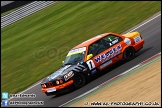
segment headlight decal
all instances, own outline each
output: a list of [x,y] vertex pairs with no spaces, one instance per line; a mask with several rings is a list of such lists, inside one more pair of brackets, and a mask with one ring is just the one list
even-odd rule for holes
[[58,85],[63,83],[63,80],[59,78],[59,79],[56,80],[56,84]]
[[57,80],[56,83],[58,86],[60,84],[59,80]]
[[42,84],[42,86],[41,84],[42,88],[46,88],[46,84]]

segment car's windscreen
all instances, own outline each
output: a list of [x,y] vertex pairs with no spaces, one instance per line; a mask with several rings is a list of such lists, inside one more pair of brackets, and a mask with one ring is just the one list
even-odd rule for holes
[[75,49],[70,51],[69,52],[64,62],[64,65],[72,65],[77,64],[84,61],[84,59],[86,51],[86,47],[82,47],[84,48]]
[[77,64],[84,61],[84,59],[85,51],[81,53],[79,53],[73,54],[69,56],[67,56],[64,62],[64,65],[72,65]]

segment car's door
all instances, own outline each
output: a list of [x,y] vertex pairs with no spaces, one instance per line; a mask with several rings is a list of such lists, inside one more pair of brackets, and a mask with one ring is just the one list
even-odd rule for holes
[[98,41],[97,41],[89,46],[88,49],[88,55],[91,54],[93,54],[93,57],[89,60],[87,62],[88,65],[91,71],[92,70],[95,68],[99,68],[97,69],[102,70],[104,69],[109,65],[113,63],[113,62],[117,60],[116,59],[117,55],[118,55],[122,52],[120,52],[122,48],[122,41],[123,39],[121,37],[110,34],[109,35],[102,38]]
[[101,53],[100,57],[101,55],[101,61],[100,59],[101,64],[99,68],[101,70],[105,69],[105,68],[113,63],[114,63],[119,60],[118,55],[122,54],[121,53],[122,47],[122,40],[124,40],[120,37],[112,34],[110,34],[106,36],[101,39],[102,42],[106,49],[103,53],[103,56]]
[[103,54],[104,50],[106,50],[106,48],[103,44],[102,40],[101,39],[97,41],[92,44],[88,47],[88,54],[86,55],[92,54],[93,56],[91,59],[86,62],[90,70],[92,70],[92,71],[97,68],[103,63],[101,61],[100,63],[100,58],[96,58],[99,56],[102,54]]

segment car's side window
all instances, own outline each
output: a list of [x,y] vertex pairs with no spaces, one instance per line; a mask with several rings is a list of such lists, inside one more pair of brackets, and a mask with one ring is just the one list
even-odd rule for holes
[[122,38],[111,34],[103,38],[102,39],[102,40],[106,48],[109,48],[114,45],[122,41]]
[[106,49],[105,46],[104,46],[102,41],[100,40],[90,45],[88,49],[88,54],[93,54],[93,56],[95,56],[100,53]]

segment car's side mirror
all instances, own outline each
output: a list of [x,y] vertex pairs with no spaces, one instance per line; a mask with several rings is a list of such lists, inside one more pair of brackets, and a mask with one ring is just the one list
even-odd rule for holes
[[91,59],[93,56],[93,54],[89,54],[88,56],[87,54],[87,60]]
[[65,61],[62,61],[62,65],[64,62]]

